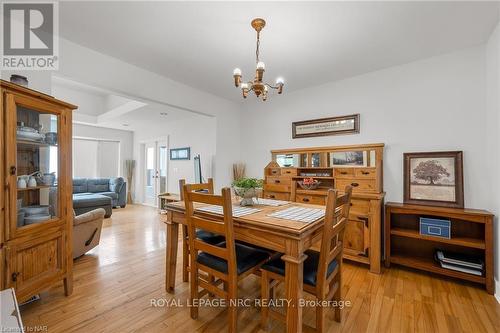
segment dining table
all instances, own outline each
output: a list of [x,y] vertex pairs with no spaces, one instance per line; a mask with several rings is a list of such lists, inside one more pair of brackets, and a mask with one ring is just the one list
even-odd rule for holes
[[[326,206],[292,202],[284,202],[279,206],[258,203],[251,207],[257,209],[254,213],[237,217],[233,215],[234,236],[236,240],[282,253],[282,259],[285,263],[285,297],[288,302],[286,314],[286,330],[291,333],[302,332],[302,309],[299,303],[303,296],[303,263],[307,257],[304,252],[321,239],[324,220],[324,216],[313,221],[303,222],[280,217],[269,216],[276,212],[295,207],[318,209],[324,210]],[[166,289],[168,293],[174,293],[176,273],[179,230],[179,225],[186,225],[185,210],[185,205],[183,201],[167,203],[164,207],[164,213],[161,218],[166,225]],[[194,203],[195,213],[212,218],[222,217],[214,213],[197,210],[203,208],[204,204]],[[233,201],[233,207],[237,207],[237,201]]]

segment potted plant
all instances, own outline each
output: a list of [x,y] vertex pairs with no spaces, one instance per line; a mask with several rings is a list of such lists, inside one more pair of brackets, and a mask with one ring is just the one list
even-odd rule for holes
[[261,190],[262,192],[263,181],[262,179],[250,178],[242,178],[237,180],[233,181],[232,186],[234,190],[236,195],[242,198],[240,205],[243,206],[250,206],[254,204],[253,198],[257,198]]

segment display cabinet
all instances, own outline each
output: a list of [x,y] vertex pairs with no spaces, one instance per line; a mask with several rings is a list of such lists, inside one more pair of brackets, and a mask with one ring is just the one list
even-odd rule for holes
[[50,96],[1,80],[1,110],[0,146],[3,158],[0,172],[2,223],[0,227],[1,253],[1,288],[15,288],[18,299],[22,301],[63,280],[67,296],[72,292],[72,193],[71,145],[72,113],[76,106],[57,100]]

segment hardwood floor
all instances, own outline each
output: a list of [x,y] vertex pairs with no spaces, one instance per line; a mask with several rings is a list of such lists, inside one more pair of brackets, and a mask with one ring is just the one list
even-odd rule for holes
[[[189,292],[189,284],[182,282],[182,265],[177,266],[176,295],[167,294],[164,287],[165,261],[165,227],[159,220],[155,209],[143,206],[133,205],[123,209],[114,210],[112,218],[105,220],[100,246],[74,263],[74,294],[65,298],[62,284],[41,295],[41,300],[21,307],[21,313],[25,325],[44,331],[56,332],[226,332],[226,314],[223,308],[200,308],[198,320],[191,320],[186,303]],[[343,266],[344,300],[352,302],[352,306],[344,308],[342,324],[333,321],[333,310],[328,310],[327,332],[500,332],[500,304],[481,287],[395,267],[384,271],[382,275],[370,274],[365,266],[345,262]],[[260,310],[254,306],[241,310],[238,320],[238,327],[241,332],[259,332]],[[258,277],[251,276],[240,285],[240,296],[254,299],[260,295],[260,282]],[[178,300],[183,306],[152,307],[151,300]],[[304,324],[314,327],[314,308],[305,308],[304,313]],[[284,326],[272,319],[271,332],[283,332]]]

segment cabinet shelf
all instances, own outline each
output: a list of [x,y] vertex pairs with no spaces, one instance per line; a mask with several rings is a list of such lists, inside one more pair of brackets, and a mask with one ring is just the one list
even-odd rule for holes
[[49,185],[41,185],[34,187],[19,188],[16,190],[20,191],[24,191],[37,190],[47,188],[56,187],[56,185],[51,186]]
[[45,142],[34,141],[19,139],[17,139],[16,143],[17,141],[18,146],[31,146],[44,147],[57,146],[57,144],[49,144]]
[[431,241],[461,246],[474,248],[481,249],[485,249],[485,243],[483,239],[472,238],[464,237],[453,237],[449,239],[445,238],[438,237],[425,235],[420,234],[418,230],[399,228],[391,228],[391,235]]

